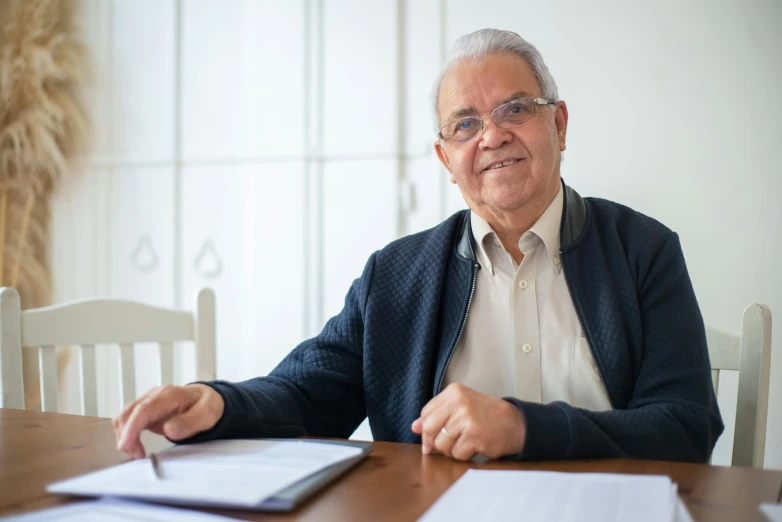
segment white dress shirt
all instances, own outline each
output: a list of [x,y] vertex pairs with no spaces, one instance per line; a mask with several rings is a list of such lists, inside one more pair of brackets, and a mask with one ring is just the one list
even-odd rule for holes
[[476,255],[481,268],[478,272],[475,291],[464,331],[445,375],[445,384],[459,382],[478,391],[498,398],[512,396],[525,401],[540,403],[564,401],[576,407],[598,411],[612,408],[575,310],[560,263],[560,225],[563,208],[563,194],[561,186],[558,194],[531,229],[520,237],[519,247],[524,256],[519,266],[503,247],[491,225],[471,211],[472,231],[478,247]]

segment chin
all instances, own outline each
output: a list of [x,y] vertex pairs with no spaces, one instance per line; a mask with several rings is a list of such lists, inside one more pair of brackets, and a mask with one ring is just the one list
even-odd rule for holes
[[484,201],[495,208],[507,211],[515,210],[524,205],[529,200],[530,196],[523,186],[513,187],[503,186],[489,192]]
[[504,211],[513,211],[518,209],[526,203],[527,198],[521,197],[502,197],[500,198],[489,198],[485,201],[488,205],[496,209]]

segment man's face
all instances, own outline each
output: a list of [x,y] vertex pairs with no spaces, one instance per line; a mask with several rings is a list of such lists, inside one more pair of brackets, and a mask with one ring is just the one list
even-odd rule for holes
[[[436,153],[451,175],[451,182],[458,185],[469,207],[483,216],[487,213],[495,216],[516,210],[528,203],[540,200],[548,203],[558,190],[560,155],[565,149],[567,109],[563,101],[554,106],[540,105],[536,117],[520,126],[500,129],[490,117],[484,123],[484,132],[461,144],[453,140],[435,143]],[[497,107],[513,98],[521,96],[542,97],[541,89],[530,66],[522,58],[509,54],[503,53],[488,56],[478,61],[466,60],[458,62],[447,71],[440,87],[438,111],[442,125],[463,118],[468,110],[479,116],[488,115]],[[498,168],[490,168],[499,161],[517,160],[513,164]]]

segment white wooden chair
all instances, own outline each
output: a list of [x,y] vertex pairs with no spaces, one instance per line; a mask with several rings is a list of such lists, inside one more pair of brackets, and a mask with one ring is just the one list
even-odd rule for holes
[[732,460],[732,466],[763,467],[767,421],[771,351],[772,318],[770,308],[760,304],[753,304],[744,309],[741,335],[724,332],[707,326],[707,342],[712,370],[712,376],[715,392],[719,391],[719,376],[721,370],[734,370],[739,372],[737,403]]
[[58,380],[55,346],[79,345],[82,415],[98,416],[95,356],[95,345],[119,344],[121,376],[121,404],[125,405],[136,398],[134,343],[150,342],[159,344],[160,352],[161,384],[171,384],[174,379],[174,342],[194,340],[196,351],[196,380],[210,380],[215,378],[216,361],[215,348],[215,296],[211,289],[203,289],[199,292],[195,311],[163,309],[136,302],[113,299],[83,299],[37,309],[21,310],[19,293],[12,287],[2,287],[0,291],[0,407],[24,409],[22,361],[22,346],[39,347],[39,362],[42,410],[48,412],[56,412],[58,408]]

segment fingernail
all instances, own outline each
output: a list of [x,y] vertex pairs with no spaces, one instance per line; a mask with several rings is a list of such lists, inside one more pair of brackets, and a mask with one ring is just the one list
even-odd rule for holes
[[424,454],[428,454],[432,451],[431,450],[430,446],[425,444],[425,445],[422,446],[422,453]]

